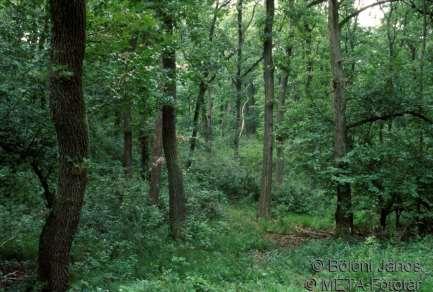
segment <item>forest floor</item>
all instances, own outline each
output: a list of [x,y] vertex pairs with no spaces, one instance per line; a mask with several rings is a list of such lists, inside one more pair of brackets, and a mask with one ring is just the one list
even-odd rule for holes
[[[94,238],[92,242],[86,239],[86,229],[81,230],[74,247],[72,273],[72,291],[279,291],[306,291],[305,284],[312,285],[312,280],[320,291],[325,291],[323,285],[331,285],[329,280],[340,279],[369,283],[374,279],[386,283],[399,281],[404,284],[410,282],[419,283],[417,291],[433,292],[433,256],[431,252],[433,245],[433,238],[429,237],[405,242],[381,241],[372,236],[365,238],[359,238],[351,242],[339,240],[333,237],[333,229],[332,218],[287,213],[284,217],[274,220],[258,222],[255,217],[255,209],[248,205],[226,206],[223,217],[206,223],[200,224],[193,237],[182,243],[174,243],[163,239],[152,246],[147,242],[137,248],[137,242],[108,242],[100,236]],[[330,261],[336,261],[354,264],[364,262],[370,263],[374,267],[379,267],[382,261],[412,265],[418,264],[423,269],[415,271],[328,271],[325,264]],[[2,278],[10,277],[9,288],[0,291],[21,291],[19,283],[29,277],[34,277],[35,257],[34,251],[21,261],[23,265],[17,265],[15,269],[0,270]],[[325,263],[318,272],[313,271],[312,264],[319,260]],[[370,290],[355,288],[347,291],[392,291],[376,289]],[[37,237],[29,244],[35,252],[37,249]],[[30,235],[17,232],[17,238]],[[108,256],[107,250],[115,244],[117,248],[112,248]],[[348,287],[346,283],[335,283],[340,286]]]
[[[338,279],[357,280],[367,285],[374,279],[376,286],[397,281],[403,284],[411,282],[420,283],[417,291],[433,291],[433,282],[432,271],[433,265],[432,238],[403,243],[382,242],[373,237],[355,240],[351,243],[334,239],[332,229],[331,218],[316,217],[308,215],[288,214],[284,218],[263,222],[256,222],[254,208],[241,206],[227,208],[224,220],[215,222],[214,231],[205,246],[177,246],[172,255],[175,264],[168,269],[162,268],[162,273],[154,279],[121,284],[116,287],[117,291],[306,291],[305,285],[310,285],[313,278],[319,290],[313,291],[326,291],[322,285],[328,285],[328,280]],[[312,271],[312,264],[320,259],[322,262],[333,261],[352,263],[369,262],[373,268],[380,266],[382,261],[422,265],[422,271],[400,271],[378,272],[377,270],[365,271],[336,272],[323,270],[319,272]],[[368,290],[366,285],[363,289],[347,289],[344,291],[392,291],[376,289]],[[335,284],[348,288],[347,282]]]

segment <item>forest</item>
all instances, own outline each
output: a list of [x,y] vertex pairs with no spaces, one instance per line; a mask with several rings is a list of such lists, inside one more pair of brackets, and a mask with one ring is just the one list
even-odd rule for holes
[[433,291],[433,18],[433,0],[117,0],[0,0],[0,291],[102,291],[276,291]]

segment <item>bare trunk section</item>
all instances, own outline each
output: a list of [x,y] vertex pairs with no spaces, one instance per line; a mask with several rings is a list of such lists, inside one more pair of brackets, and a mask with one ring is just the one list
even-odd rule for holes
[[237,53],[236,72],[235,83],[236,95],[235,106],[236,114],[235,125],[234,148],[234,154],[235,158],[239,158],[239,146],[240,138],[241,116],[241,111],[242,89],[242,59],[244,39],[243,22],[243,0],[238,0],[236,8],[237,10],[237,18],[238,40]]
[[57,195],[42,232],[40,239],[38,264],[39,268],[38,272],[41,281],[47,283],[46,291],[66,291],[68,287],[69,274],[68,270],[70,250],[74,236],[77,230],[87,182],[87,170],[85,160],[88,154],[88,135],[85,105],[82,88],[82,69],[85,47],[85,22],[86,16],[85,1],[51,0],[52,37],[51,64],[50,68],[49,85],[50,106],[58,143],[58,162],[59,172],[57,191]]
[[208,87],[208,86],[204,80],[201,80],[199,88],[199,92],[197,97],[193,120],[193,129],[191,139],[190,141],[189,158],[187,162],[187,168],[189,168],[192,164],[193,159],[192,161],[194,151],[196,147],[199,124],[200,111],[203,106],[204,102],[205,94]]
[[155,131],[152,149],[152,161],[150,173],[149,192],[149,198],[151,203],[155,205],[159,205],[160,183],[161,171],[164,160],[162,156],[162,114],[159,110],[157,117],[155,121]]
[[143,129],[140,136],[139,141],[140,149],[141,171],[141,175],[142,179],[147,180],[151,179],[150,178],[150,148],[150,136],[147,130]]
[[131,112],[131,102],[128,98],[125,103],[125,108],[123,114],[123,138],[124,136],[123,143],[123,157],[122,161],[126,177],[130,178],[132,175],[132,146],[133,148],[132,134],[131,119],[132,121]]
[[283,150],[284,148],[285,136],[282,132],[281,126],[282,126],[284,118],[287,90],[290,68],[290,62],[292,55],[293,49],[290,45],[286,49],[287,65],[282,67],[281,72],[280,89],[279,94],[277,115],[276,116],[278,129],[276,135],[276,152],[277,156],[276,161],[276,185],[281,186],[283,182],[284,162],[284,155]]
[[306,72],[305,93],[305,97],[310,98],[312,98],[311,93],[311,85],[313,78],[313,58],[312,37],[313,30],[307,22],[304,23],[304,28],[306,32],[305,47],[305,52]]
[[[132,120],[132,99],[128,95],[127,87],[126,86],[126,82],[122,85],[125,87],[124,94],[124,105],[122,114],[122,118],[123,142],[123,156],[122,161],[124,169],[125,174],[127,178],[132,178],[133,169],[132,165],[133,145]],[[133,34],[130,40],[129,47],[127,51],[132,52],[136,49],[138,42],[138,34]],[[126,65],[125,70],[125,75],[128,70],[128,66]],[[128,60],[126,56],[126,64],[128,64]]]
[[[193,125],[193,129],[191,138],[190,143],[190,151],[189,158],[187,164],[187,169],[192,165],[194,151],[196,147],[198,130],[198,123],[199,119],[200,111],[203,106],[204,102],[204,98],[210,82],[217,76],[215,74],[209,81],[207,80],[210,74],[209,65],[208,63],[204,70],[203,75],[200,80],[198,98],[197,96],[196,104],[194,112]],[[217,0],[214,12],[208,35],[209,43],[212,43],[214,38],[215,28],[217,22],[218,16],[218,11],[222,8]],[[207,118],[203,114],[203,119]],[[204,108],[202,112],[205,112]]]
[[276,180],[276,185],[281,186],[283,182],[284,162],[284,156],[283,152],[284,144],[284,136],[280,128],[283,122],[285,107],[284,109],[287,90],[288,76],[288,71],[282,70],[281,75],[282,73],[280,84],[280,89],[278,107],[276,118],[277,120],[277,125],[279,128],[277,132],[276,139],[276,170],[275,174]]
[[206,149],[208,153],[212,153],[212,142],[213,128],[212,130],[213,125],[212,121],[213,117],[213,102],[211,90],[209,88],[208,92],[207,107],[206,119],[205,123],[206,123],[205,131],[205,135]]
[[[182,238],[182,231],[186,215],[186,206],[184,191],[182,170],[179,165],[177,150],[176,133],[176,112],[175,108],[176,92],[176,52],[174,46],[168,46],[163,49],[162,56],[162,66],[167,75],[164,86],[164,94],[172,99],[170,103],[164,104],[162,108],[162,119],[163,129],[162,133],[163,147],[167,165],[169,186],[169,215],[171,235],[174,240],[178,240]],[[174,20],[171,15],[164,15],[163,23],[165,31],[169,36],[173,36],[174,32]]]
[[[339,5],[337,0],[329,0],[328,7],[329,11],[328,16],[328,22],[331,56],[332,83],[333,97],[333,103],[335,130],[334,152],[336,167],[340,169],[344,168],[342,161],[347,152],[346,107],[343,65],[343,60],[341,50],[341,29],[339,23]],[[336,192],[337,196],[337,206],[335,215],[336,225],[336,232],[337,236],[347,236],[352,233],[353,225],[353,220],[351,196],[351,186],[347,183],[337,182]]]
[[264,33],[265,37],[264,44],[264,73],[265,95],[265,106],[264,129],[263,161],[262,178],[262,187],[259,201],[258,216],[260,218],[270,218],[270,208],[272,185],[272,164],[273,142],[273,110],[274,88],[274,67],[272,53],[272,48],[273,42],[272,35],[274,11],[274,0],[265,0],[266,10],[266,19]]

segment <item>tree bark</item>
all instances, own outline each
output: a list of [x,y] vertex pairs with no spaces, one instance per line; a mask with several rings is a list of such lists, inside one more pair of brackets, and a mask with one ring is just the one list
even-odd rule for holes
[[205,94],[208,87],[207,83],[203,80],[201,80],[199,87],[199,92],[197,97],[193,120],[193,129],[191,139],[190,141],[189,158],[187,162],[187,168],[189,168],[192,164],[192,159],[194,151],[196,147],[199,124],[200,111],[203,105],[204,101]]
[[306,73],[305,92],[305,97],[309,98],[313,98],[311,95],[311,85],[313,78],[313,68],[314,64],[313,61],[313,57],[312,38],[313,30],[307,22],[307,20],[305,20],[304,27],[306,33],[305,44],[305,53]]
[[[124,106],[122,114],[124,143],[123,148],[123,161],[122,159],[125,174],[127,178],[132,177],[133,167],[132,168],[133,154],[133,145],[132,120],[132,99],[128,96],[127,85],[126,79],[122,85],[124,86]],[[138,36],[135,32],[131,38],[127,52],[132,52],[136,49],[138,42]],[[128,65],[127,64],[125,67],[125,77],[128,70]],[[125,63],[128,64],[128,57],[126,57]]]
[[243,22],[243,0],[238,0],[236,8],[237,10],[237,20],[238,40],[237,53],[236,72],[235,83],[236,95],[235,106],[236,114],[235,125],[234,148],[234,155],[236,159],[239,158],[239,146],[240,138],[241,116],[241,111],[242,89],[242,59],[244,39]]
[[208,153],[212,153],[212,142],[213,128],[212,130],[213,124],[212,120],[213,118],[213,100],[210,88],[208,91],[207,110],[205,123],[206,123],[205,131],[205,135],[206,149]]
[[162,151],[162,114],[159,110],[155,123],[155,131],[152,149],[152,162],[150,174],[149,191],[149,198],[151,203],[155,205],[159,205],[160,183],[161,172],[162,166],[164,161],[162,155],[161,157]]
[[132,175],[132,146],[133,148],[132,134],[131,119],[132,121],[131,112],[131,102],[127,97],[125,104],[125,108],[123,114],[123,137],[124,135],[123,144],[123,164],[124,170],[126,177],[130,178]]
[[86,17],[85,0],[70,1],[66,0],[51,0],[52,37],[51,64],[50,68],[49,85],[50,106],[58,143],[58,161],[59,173],[56,199],[44,227],[40,238],[39,255],[39,276],[42,281],[47,283],[47,291],[66,291],[68,287],[68,270],[70,250],[74,236],[77,230],[87,182],[87,171],[85,160],[88,154],[88,135],[86,113],[82,87],[82,69],[85,47],[85,22]]
[[[217,76],[215,74],[210,81],[207,80],[210,74],[209,65],[207,63],[205,69],[203,70],[203,74],[200,80],[199,88],[199,92],[197,97],[196,104],[194,112],[193,124],[193,128],[192,135],[190,141],[190,151],[189,158],[187,164],[187,169],[191,166],[193,158],[194,151],[196,147],[198,130],[198,126],[200,111],[203,106],[204,102],[204,98],[210,82]],[[215,28],[217,21],[218,17],[218,13],[222,7],[217,0],[214,12],[209,31],[208,39],[211,44],[213,41],[215,32]],[[203,119],[207,118],[203,114]]]
[[270,218],[270,208],[272,185],[272,164],[273,142],[273,110],[274,88],[274,68],[272,52],[273,41],[272,36],[274,9],[274,0],[265,0],[266,10],[266,17],[264,33],[265,37],[264,44],[264,72],[265,94],[265,101],[264,134],[263,157],[263,162],[261,192],[259,200],[258,217],[261,218]]
[[[186,215],[186,201],[184,193],[183,178],[182,170],[179,165],[177,150],[176,133],[176,112],[175,108],[176,92],[176,52],[174,46],[168,46],[163,49],[162,56],[162,64],[167,76],[164,86],[164,95],[170,97],[171,101],[163,105],[162,110],[163,129],[162,133],[163,147],[167,165],[169,186],[169,215],[171,235],[174,240],[178,240],[182,238],[182,231]],[[170,15],[164,15],[163,23],[166,32],[169,36],[173,36],[174,32],[174,18]]]
[[276,161],[276,185],[281,186],[283,182],[284,162],[284,156],[283,151],[285,139],[281,129],[283,122],[284,118],[287,90],[290,68],[290,62],[292,55],[293,48],[289,45],[286,50],[287,65],[281,69],[280,91],[279,92],[278,108],[276,117],[277,121],[277,125],[278,129],[276,135],[276,152],[277,156]]
[[141,175],[142,179],[147,180],[151,179],[150,178],[150,150],[149,152],[150,144],[150,136],[147,129],[143,129],[140,136],[139,141],[140,147],[141,167]]
[[[341,29],[339,23],[339,5],[337,0],[329,0],[328,9],[328,24],[331,55],[332,86],[333,96],[333,103],[335,130],[334,135],[334,155],[336,167],[343,170],[344,166],[341,160],[343,159],[347,152],[348,143],[347,139],[346,114],[346,106],[343,64],[343,60],[341,50]],[[336,232],[337,236],[346,236],[352,234],[353,224],[353,220],[351,196],[351,186],[347,183],[337,182],[336,190],[337,200],[337,206],[335,215],[336,225]]]

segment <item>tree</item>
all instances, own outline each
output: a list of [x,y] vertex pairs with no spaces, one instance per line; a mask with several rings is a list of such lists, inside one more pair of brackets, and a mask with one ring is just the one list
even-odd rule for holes
[[163,87],[164,96],[167,100],[162,107],[162,123],[163,127],[162,136],[163,146],[168,173],[169,187],[169,212],[171,235],[174,240],[182,239],[182,231],[186,215],[185,198],[183,182],[183,175],[178,160],[176,136],[176,111],[175,107],[176,95],[176,50],[172,43],[174,36],[174,29],[175,23],[173,15],[162,12],[162,18],[163,26],[169,40],[167,45],[163,48],[162,55],[162,66],[166,76]]
[[264,32],[264,49],[263,53],[264,59],[264,76],[265,98],[264,137],[263,152],[262,187],[259,200],[258,217],[262,217],[266,218],[270,217],[270,206],[272,186],[272,170],[273,138],[273,116],[274,82],[274,69],[272,52],[273,42],[272,34],[273,32],[274,4],[274,0],[265,0],[266,10],[266,18]]
[[[343,64],[343,58],[341,50],[341,28],[339,22],[339,4],[337,0],[329,0],[328,5],[328,23],[331,58],[332,87],[333,97],[334,123],[334,158],[337,169],[343,172],[344,166],[343,159],[347,153],[348,144],[347,137],[346,112],[346,106]],[[349,183],[346,182],[336,181],[337,206],[335,215],[336,225],[336,231],[337,235],[346,236],[352,233],[353,225],[353,219],[351,197],[351,188]]]
[[243,16],[243,0],[237,0],[236,8],[237,12],[237,22],[238,42],[237,49],[236,72],[235,82],[236,93],[236,97],[235,106],[236,110],[235,131],[234,144],[235,158],[239,157],[239,143],[240,137],[241,115],[241,110],[242,88],[242,71],[243,51],[244,39]]
[[68,268],[70,251],[73,239],[77,230],[87,182],[87,173],[86,160],[88,153],[88,135],[85,104],[83,96],[82,83],[82,69],[85,47],[86,4],[84,0],[71,1],[63,0],[52,0],[50,4],[52,27],[51,68],[49,80],[49,91],[51,112],[56,131],[58,146],[58,177],[57,194],[41,235],[39,251],[39,273],[40,279],[48,284],[47,291],[66,291],[68,287]]
[[160,182],[161,170],[163,163],[163,157],[161,157],[162,151],[162,115],[161,110],[158,110],[156,119],[155,120],[154,133],[152,149],[151,164],[150,176],[149,185],[149,199],[152,204],[157,205],[159,202],[160,186]]

